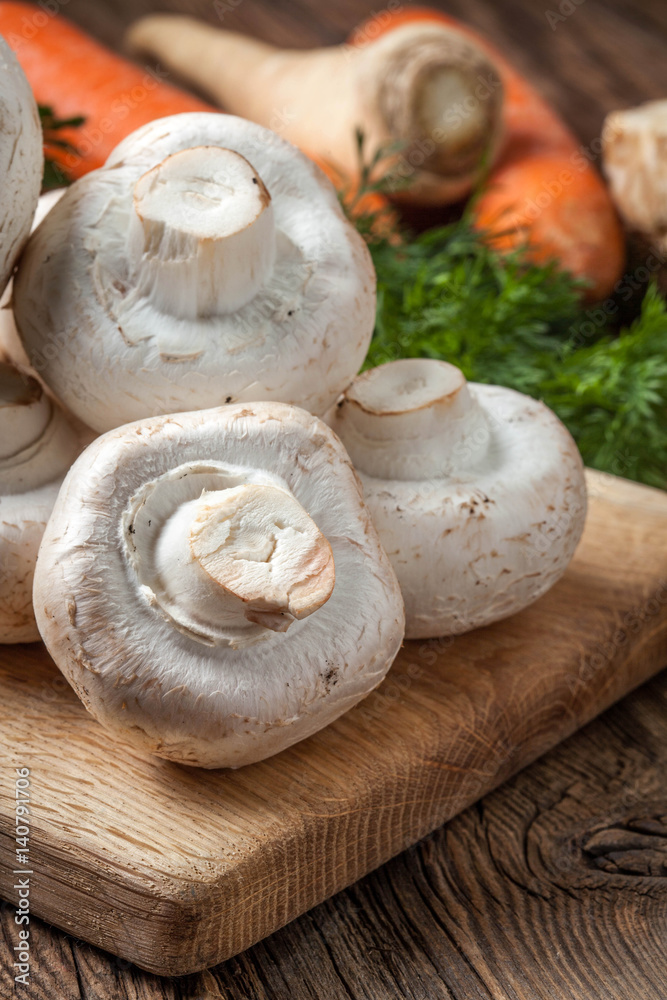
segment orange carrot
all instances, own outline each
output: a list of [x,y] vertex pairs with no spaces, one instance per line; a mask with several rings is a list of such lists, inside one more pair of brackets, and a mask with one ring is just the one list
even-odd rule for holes
[[411,7],[392,12],[384,11],[360,25],[349,40],[354,45],[368,44],[382,35],[410,23],[432,22],[454,26],[474,40],[491,58],[499,71],[505,94],[504,111],[505,145],[474,208],[476,221],[480,227],[496,234],[496,245],[506,250],[527,240],[535,259],[557,258],[566,269],[590,283],[586,298],[593,300],[607,297],[621,276],[625,258],[625,244],[622,230],[607,189],[592,161],[592,157],[554,111],[498,52],[473,30],[441,12],[427,8]]
[[83,126],[76,129],[64,129],[57,135],[76,147],[77,152],[49,149],[49,155],[60,163],[68,177],[76,178],[102,165],[113,148],[127,135],[142,125],[157,118],[182,112],[215,110],[211,106],[166,82],[167,72],[140,67],[113,53],[57,13],[57,3],[38,5],[16,2],[0,2],[0,32],[14,51],[29,81],[38,104],[52,107],[60,119],[82,115],[85,119]]

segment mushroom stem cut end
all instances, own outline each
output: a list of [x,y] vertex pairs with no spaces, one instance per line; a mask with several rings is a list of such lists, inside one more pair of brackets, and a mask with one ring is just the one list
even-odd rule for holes
[[179,318],[190,319],[234,312],[249,302],[266,282],[273,269],[275,257],[275,229],[271,197],[260,177],[246,158],[233,150],[212,146],[201,146],[174,153],[139,178],[135,186],[128,238],[128,253],[136,271],[139,291],[160,309]]
[[366,474],[383,479],[422,479],[449,474],[474,465],[486,452],[490,438],[490,432],[484,413],[469,392],[463,372],[449,363],[415,358],[392,362],[366,372],[355,380],[339,402],[330,422],[343,441],[355,465]]
[[249,644],[267,636],[265,632],[285,632],[295,619],[303,619],[319,609],[332,595],[335,579],[334,561],[330,544],[294,496],[283,489],[269,485],[252,484],[203,493],[199,498],[182,505],[167,522],[158,542],[156,564],[163,592],[169,596],[170,616],[192,631],[221,629],[231,645]]

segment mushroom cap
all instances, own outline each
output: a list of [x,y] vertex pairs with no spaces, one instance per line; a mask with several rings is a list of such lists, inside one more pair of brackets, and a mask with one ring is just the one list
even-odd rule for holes
[[2,180],[2,195],[0,213],[0,293],[6,287],[17,259],[27,239],[41,189],[43,170],[43,138],[38,109],[26,77],[14,54],[5,40],[0,36],[0,120],[2,124],[0,135],[0,176]]
[[[34,584],[39,629],[52,656],[92,715],[132,744],[172,761],[207,767],[238,767],[267,757],[321,729],[364,697],[384,678],[402,642],[404,622],[402,600],[394,572],[380,544],[345,449],[324,423],[299,408],[265,402],[152,418],[108,432],[91,445],[72,468],[61,491],[41,547]],[[335,566],[335,581],[330,598],[305,618],[293,620],[285,632],[265,629],[259,641],[234,643],[219,637],[216,622],[208,629],[188,620],[189,607],[178,622],[160,590],[160,561],[171,546],[170,527],[188,504],[246,485],[266,485],[291,495],[329,542]]]
[[[325,418],[348,447],[364,489],[364,496],[383,545],[397,573],[406,608],[406,638],[420,638],[459,634],[514,614],[544,594],[564,574],[582,533],[586,514],[586,492],[582,459],[568,430],[544,404],[508,388],[465,382],[458,369],[445,363],[423,359],[393,362],[360,376],[343,399]],[[405,417],[406,465],[418,470],[413,479],[397,475],[396,455],[390,455],[391,479],[377,474],[382,450],[392,440],[361,439],[354,398],[360,395],[379,413],[381,393],[359,393],[359,383],[383,369],[390,394],[385,397],[384,421]],[[410,390],[410,400],[403,405],[397,391],[397,371],[437,373],[439,366],[443,371],[443,381],[456,390],[430,399],[419,389]],[[468,416],[456,410],[454,431],[446,413],[458,405],[455,372],[460,376],[459,388],[467,388],[471,404]],[[433,471],[429,476],[424,465],[427,455]],[[363,471],[367,464],[374,474]]]
[[[374,326],[375,280],[370,254],[362,238],[344,217],[332,185],[304,154],[268,130],[233,116],[193,112],[152,122],[123,140],[104,167],[75,182],[30,239],[14,285],[15,316],[28,356],[57,396],[86,423],[100,432],[143,417],[261,399],[289,402],[321,415],[350,381],[364,359]],[[127,236],[136,217],[132,194],[139,179],[174,155],[198,146],[234,150],[248,161],[268,190],[275,234],[275,259],[269,276],[251,300],[236,310],[183,319],[157,306],[136,281]],[[189,291],[177,266],[169,280]]]
[[[14,363],[24,367],[29,367],[30,363],[19,337],[15,324],[12,304],[13,282],[11,279],[0,297],[0,352]],[[39,197],[36,210],[32,221],[31,232],[36,228],[65,192],[65,188],[48,190]]]
[[70,419],[52,399],[45,394],[37,380],[14,366],[2,363],[0,367],[0,421],[3,425],[0,435],[0,643],[32,642],[40,639],[32,604],[33,573],[42,536],[66,471],[90,438],[90,431]]

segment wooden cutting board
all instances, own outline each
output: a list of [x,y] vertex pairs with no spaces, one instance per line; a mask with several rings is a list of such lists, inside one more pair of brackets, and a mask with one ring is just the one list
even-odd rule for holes
[[267,761],[233,772],[190,769],[132,752],[91,719],[40,646],[0,647],[0,715],[2,730],[2,784],[0,804],[0,894],[17,903],[14,767],[30,768],[30,912],[153,972],[173,975],[199,970],[236,954],[407,847],[554,745],[667,663],[667,495],[608,476],[589,474],[590,512],[584,538],[564,579],[533,607],[507,621],[456,639],[407,643],[385,682],[363,703],[321,733]]

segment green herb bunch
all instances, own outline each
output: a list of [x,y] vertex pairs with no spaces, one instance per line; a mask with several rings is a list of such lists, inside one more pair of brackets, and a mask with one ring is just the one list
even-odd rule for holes
[[62,130],[78,128],[86,121],[81,115],[67,119],[58,118],[51,107],[40,105],[38,109],[44,137],[45,155],[42,190],[46,191],[64,186],[70,183],[68,176],[54,157],[54,153],[65,151],[65,152],[77,153],[76,147],[62,137]]
[[375,330],[365,368],[403,357],[430,357],[450,361],[462,369],[468,380],[508,386],[544,401],[563,420],[575,439],[588,466],[667,489],[667,306],[653,285],[648,286],[637,321],[615,335],[606,323],[594,325],[580,303],[583,285],[553,263],[543,265],[532,262],[525,248],[503,255],[467,219],[412,237],[407,233],[375,236],[371,218],[354,218],[367,238],[378,276],[378,300]]

